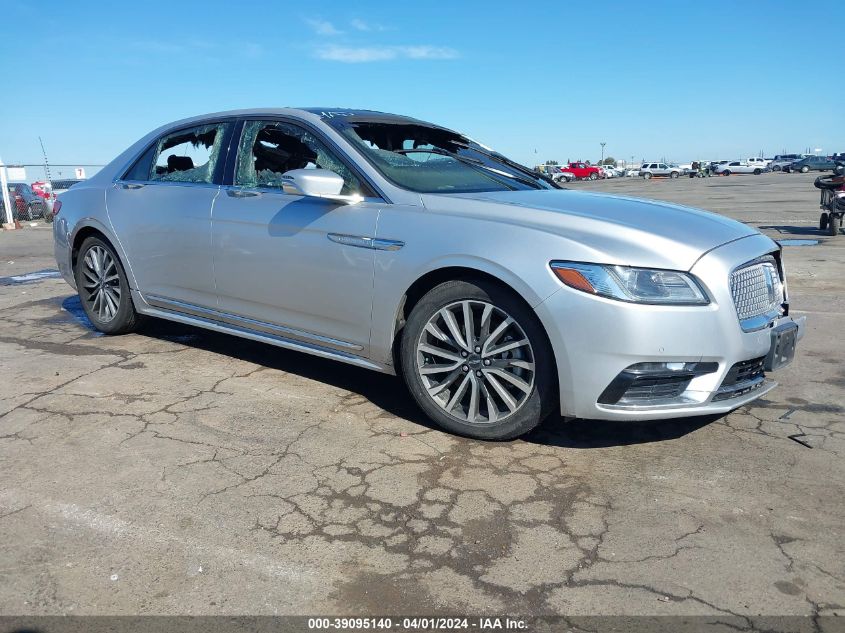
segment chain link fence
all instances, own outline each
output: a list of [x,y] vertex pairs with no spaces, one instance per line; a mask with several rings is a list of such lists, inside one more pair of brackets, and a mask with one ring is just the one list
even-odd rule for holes
[[102,164],[70,163],[60,164],[10,163],[0,165],[0,182],[3,188],[0,197],[0,219],[5,224],[12,224],[16,222],[29,222],[41,220],[51,223],[56,199],[64,191],[97,173],[103,166]]

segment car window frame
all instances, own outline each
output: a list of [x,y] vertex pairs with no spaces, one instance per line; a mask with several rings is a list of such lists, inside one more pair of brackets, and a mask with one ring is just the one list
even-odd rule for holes
[[238,117],[237,124],[233,130],[228,149],[225,169],[223,173],[221,186],[226,189],[267,193],[290,196],[297,195],[287,193],[282,189],[275,187],[249,187],[234,184],[234,179],[238,164],[241,141],[246,123],[255,121],[266,122],[279,122],[298,127],[313,135],[317,140],[325,145],[337,158],[373,195],[366,195],[362,197],[363,201],[392,203],[383,192],[358,166],[350,156],[348,152],[316,126],[305,120],[293,116],[276,114],[251,114]]
[[[231,143],[233,131],[239,118],[231,115],[231,117],[217,117],[191,122],[178,127],[168,129],[144,146],[142,150],[137,153],[119,173],[120,175],[114,179],[115,184],[126,183],[137,183],[147,185],[217,187],[221,186],[231,150]],[[150,180],[153,164],[152,164],[145,180],[130,179],[126,177],[134,168],[138,161],[142,159],[150,149],[154,149],[161,141],[165,137],[196,128],[215,124],[224,125],[223,138],[221,142],[221,151],[214,169],[211,182],[207,183],[174,181]]]

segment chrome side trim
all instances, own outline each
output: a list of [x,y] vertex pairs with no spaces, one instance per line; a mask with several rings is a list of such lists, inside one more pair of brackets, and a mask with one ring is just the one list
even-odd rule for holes
[[754,392],[761,388],[768,382],[764,376],[757,376],[757,377],[737,383],[732,385],[720,387],[714,394],[712,399],[713,403],[727,400]]
[[338,347],[356,351],[363,350],[362,346],[284,326],[277,325],[214,310],[154,295],[144,295],[144,300],[151,306],[190,315],[208,321],[227,325],[237,329],[259,333],[286,340],[290,338],[303,340],[333,347]]
[[376,250],[395,251],[401,249],[405,244],[403,241],[363,236],[329,233],[327,236],[329,240],[344,245]]

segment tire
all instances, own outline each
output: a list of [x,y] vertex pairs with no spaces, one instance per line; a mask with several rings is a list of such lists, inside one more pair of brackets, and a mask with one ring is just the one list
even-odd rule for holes
[[[558,405],[555,364],[546,334],[533,311],[512,291],[486,280],[455,280],[440,284],[424,295],[413,309],[402,332],[400,358],[403,377],[412,396],[428,417],[445,430],[461,435],[486,440],[508,440],[527,433],[539,425]],[[492,351],[518,341],[528,342],[504,352],[484,356],[485,347]],[[484,315],[488,312],[486,329],[492,338],[484,339]],[[465,314],[472,315],[472,326],[467,333]],[[497,334],[508,316],[514,321]],[[507,381],[503,376],[506,372],[511,378]],[[467,338],[472,338],[474,342],[467,345]],[[451,324],[445,317],[449,313]]]
[[649,172],[645,172],[642,177],[646,180],[648,180],[652,178],[652,174]]
[[772,171],[778,172],[776,171],[781,171],[781,166],[774,166],[773,168],[772,166]]
[[[136,330],[140,322],[140,317],[134,308],[124,268],[111,245],[100,237],[91,236],[85,239],[80,247],[74,271],[74,275],[81,302],[86,315],[97,330],[107,334],[124,334]],[[103,275],[96,272],[105,268]],[[103,289],[98,299],[97,295],[99,289]]]
[[819,230],[824,231],[828,228],[828,213],[823,212],[820,214],[819,225]]
[[800,170],[801,173],[806,173],[809,171],[809,167],[805,165],[806,166],[802,166]]
[[753,171],[754,176],[755,175],[761,175],[762,171],[761,169],[757,168]]
[[829,214],[828,221],[828,225],[827,227],[829,236],[838,236],[842,221],[842,217],[834,214]]
[[671,172],[670,173],[670,177],[671,179],[675,179],[678,178],[679,174],[679,172],[673,171]]
[[727,170],[722,171],[721,174],[723,176],[729,176],[731,175],[731,171],[726,169]]
[[23,221],[33,221],[35,216],[34,216],[31,205],[27,205],[25,209],[19,213],[19,219]]
[[588,178],[592,181],[597,180],[598,177],[596,173],[595,172],[591,172],[593,173],[590,173]]

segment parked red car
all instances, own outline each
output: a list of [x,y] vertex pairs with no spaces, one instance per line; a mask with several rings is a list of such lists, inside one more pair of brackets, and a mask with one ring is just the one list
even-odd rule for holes
[[567,166],[561,167],[561,171],[572,173],[577,179],[583,179],[596,180],[602,176],[601,171],[598,167],[582,162],[570,162]]
[[54,197],[52,194],[50,183],[43,181],[37,181],[30,184],[34,193],[41,198],[45,200],[49,200]]

